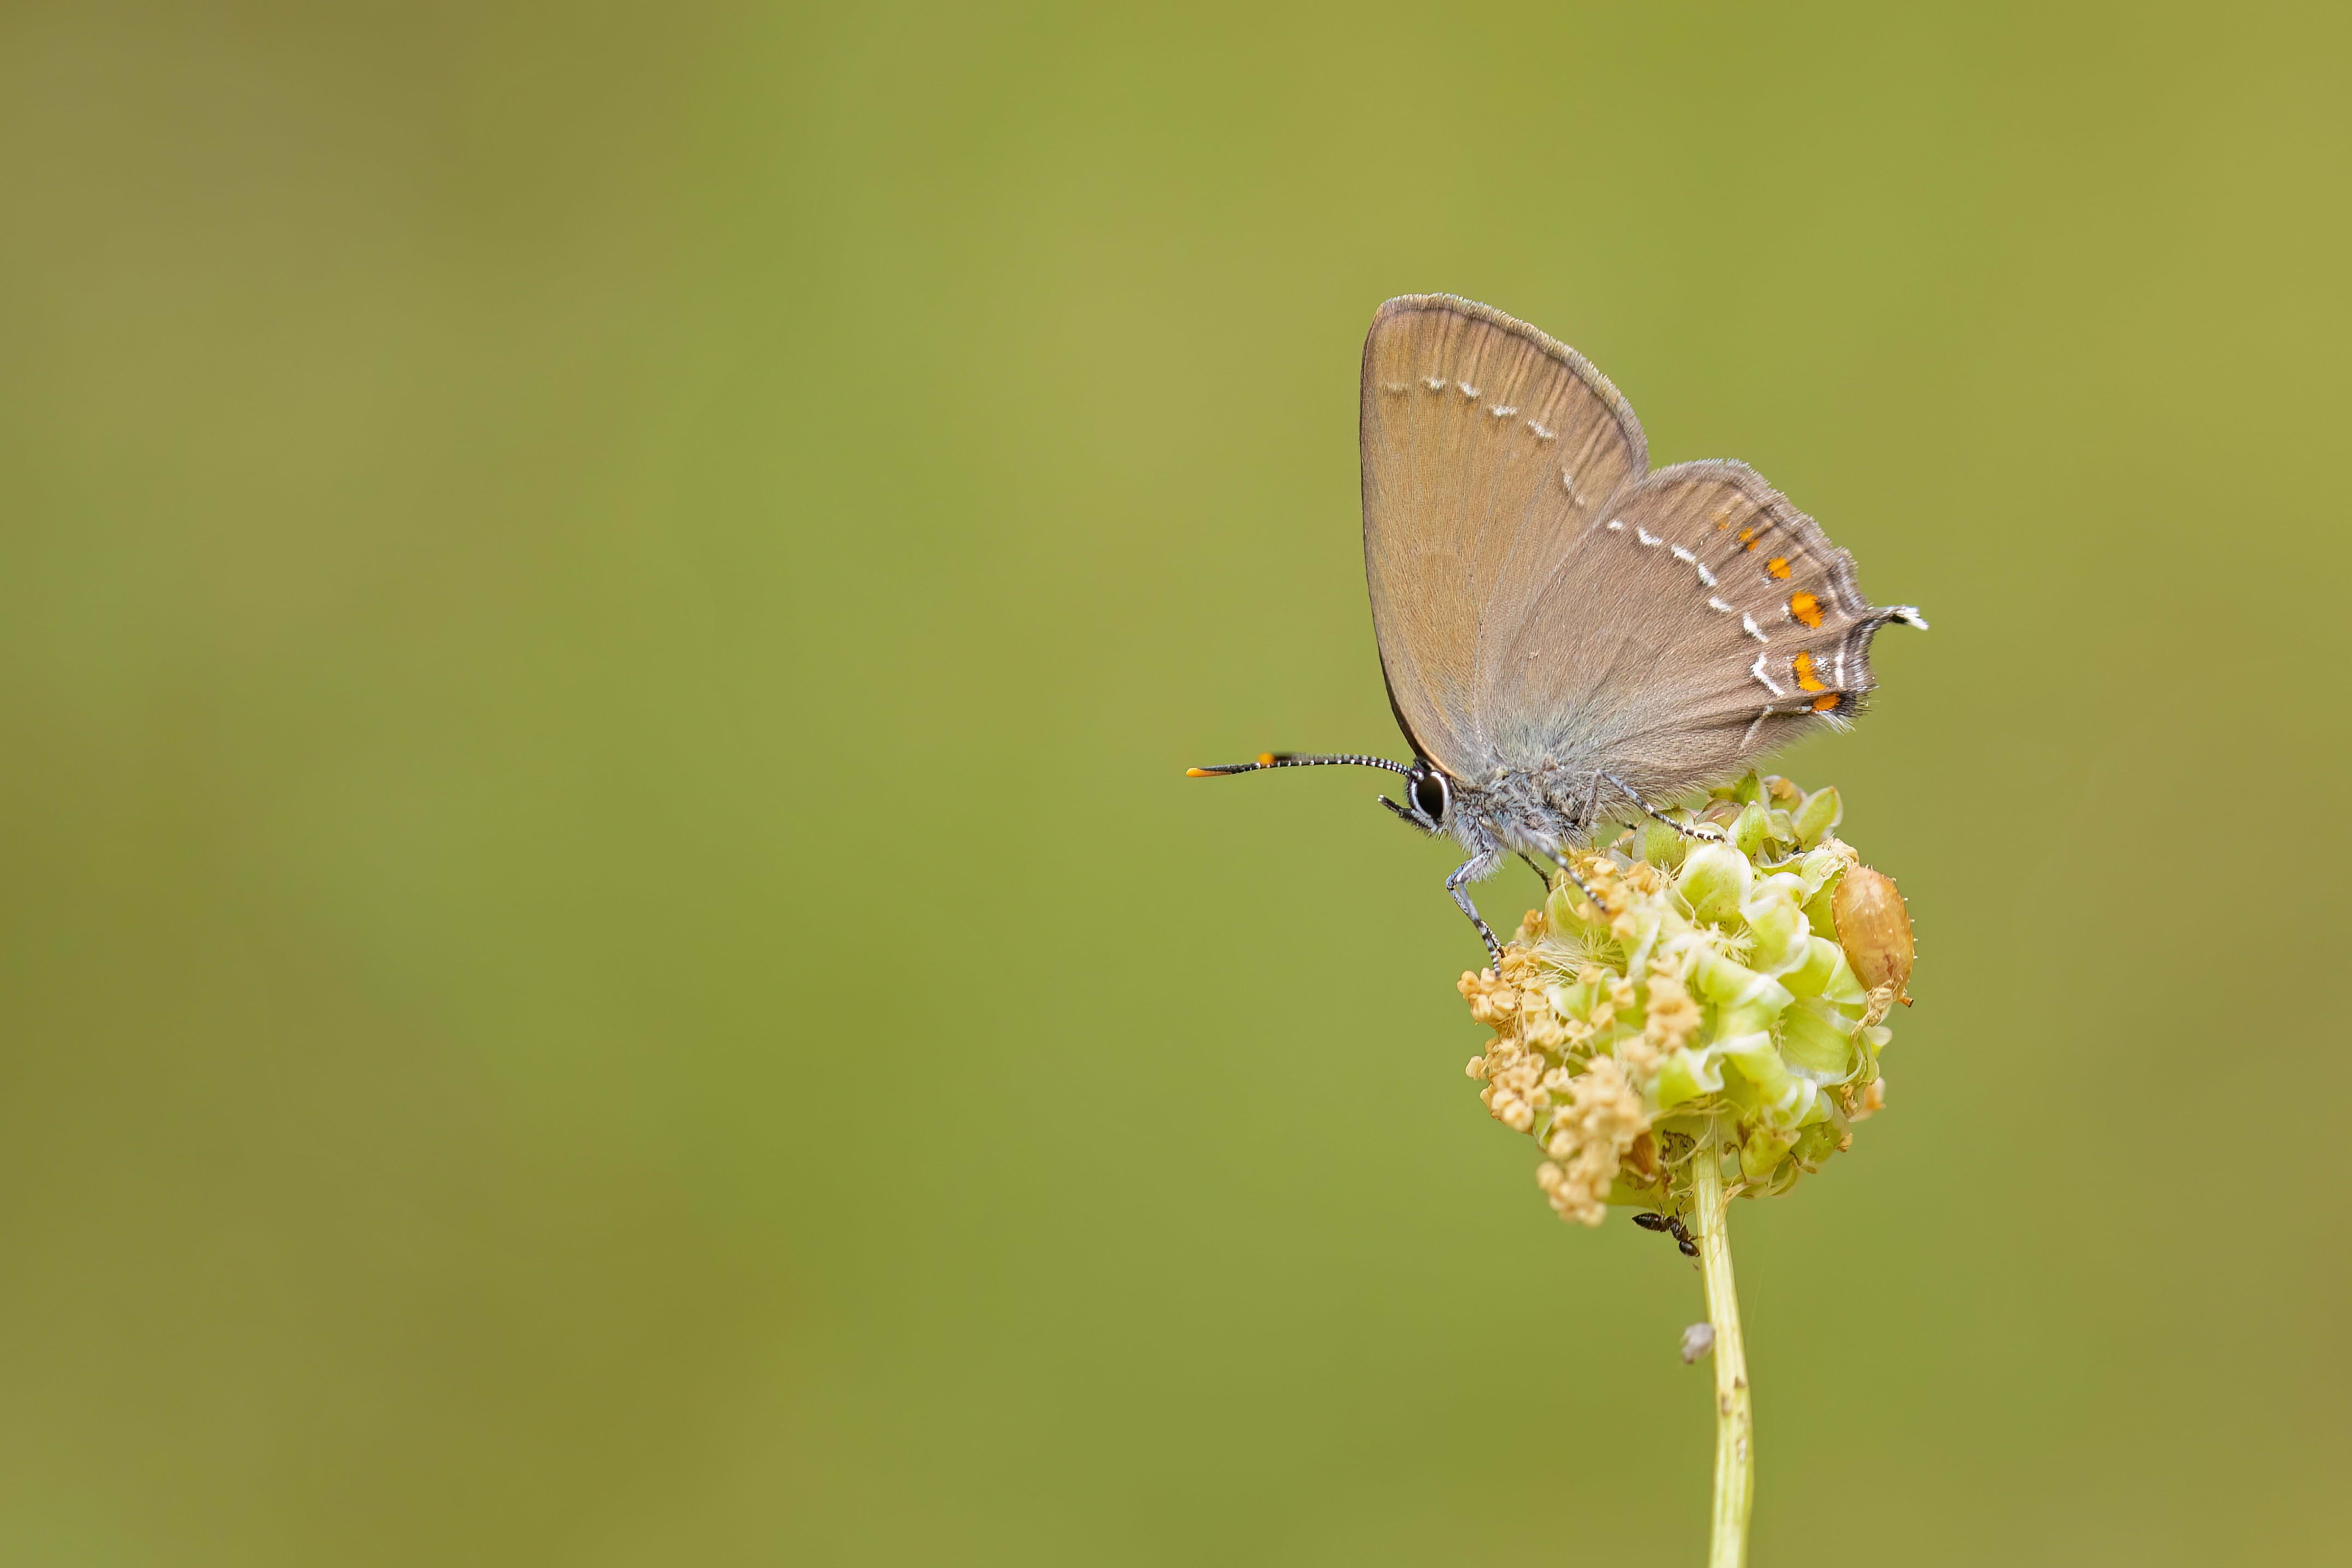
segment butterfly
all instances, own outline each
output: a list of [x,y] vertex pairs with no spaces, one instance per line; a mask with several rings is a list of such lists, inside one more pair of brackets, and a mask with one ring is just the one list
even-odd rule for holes
[[1332,764],[1379,768],[1404,776],[1403,800],[1381,803],[1425,833],[1453,836],[1468,856],[1444,883],[1499,967],[1502,947],[1465,891],[1513,854],[1557,861],[1628,804],[1670,823],[1659,803],[1738,775],[1757,757],[1816,727],[1845,727],[1875,686],[1868,657],[1874,633],[1891,622],[1927,627],[1914,606],[1874,607],[1860,592],[1852,557],[1747,464],[1703,459],[1651,470],[1641,423],[1618,389],[1578,351],[1499,310],[1450,295],[1391,298],[1378,310],[1362,353],[1360,440],[1365,561],[1375,633],[1391,710],[1414,756],[1410,765],[1367,755],[1264,754],[1255,762],[1190,770],[1196,777]]

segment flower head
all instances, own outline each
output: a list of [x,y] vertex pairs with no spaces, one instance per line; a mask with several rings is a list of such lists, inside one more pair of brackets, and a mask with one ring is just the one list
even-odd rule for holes
[[1914,951],[1907,913],[1893,883],[1832,834],[1843,810],[1834,788],[1807,794],[1784,779],[1752,774],[1715,794],[1683,831],[1655,822],[1627,828],[1607,846],[1573,854],[1543,905],[1528,914],[1496,968],[1463,976],[1458,989],[1495,1039],[1467,1066],[1491,1114],[1544,1148],[1537,1181],[1561,1218],[1598,1226],[1609,1203],[1672,1207],[1685,1183],[1676,1170],[1711,1122],[1738,1158],[1740,1188],[1749,1196],[1778,1195],[1852,1143],[1851,1126],[1885,1104],[1878,1059],[1892,1037],[1884,1021],[1909,976]]

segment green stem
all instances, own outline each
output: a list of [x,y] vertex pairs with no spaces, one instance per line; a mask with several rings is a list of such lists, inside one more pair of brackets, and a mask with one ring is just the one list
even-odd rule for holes
[[1753,1492],[1751,1408],[1727,1226],[1726,1201],[1720,1163],[1720,1128],[1712,1124],[1693,1162],[1696,1227],[1709,1319],[1714,1331],[1712,1357],[1715,1372],[1717,1426],[1709,1568],[1742,1568]]

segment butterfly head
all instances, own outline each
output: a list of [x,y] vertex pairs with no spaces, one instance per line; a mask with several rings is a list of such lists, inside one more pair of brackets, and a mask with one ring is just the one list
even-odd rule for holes
[[1404,772],[1407,783],[1405,804],[1400,804],[1381,796],[1381,803],[1402,819],[1434,836],[1448,831],[1454,808],[1453,785],[1447,775],[1426,758],[1419,758]]

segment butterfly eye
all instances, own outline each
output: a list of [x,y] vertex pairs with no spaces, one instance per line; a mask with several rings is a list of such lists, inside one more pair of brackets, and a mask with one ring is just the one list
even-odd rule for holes
[[1450,800],[1450,792],[1443,774],[1424,766],[1414,770],[1411,782],[1412,798],[1416,808],[1433,823],[1443,824]]

